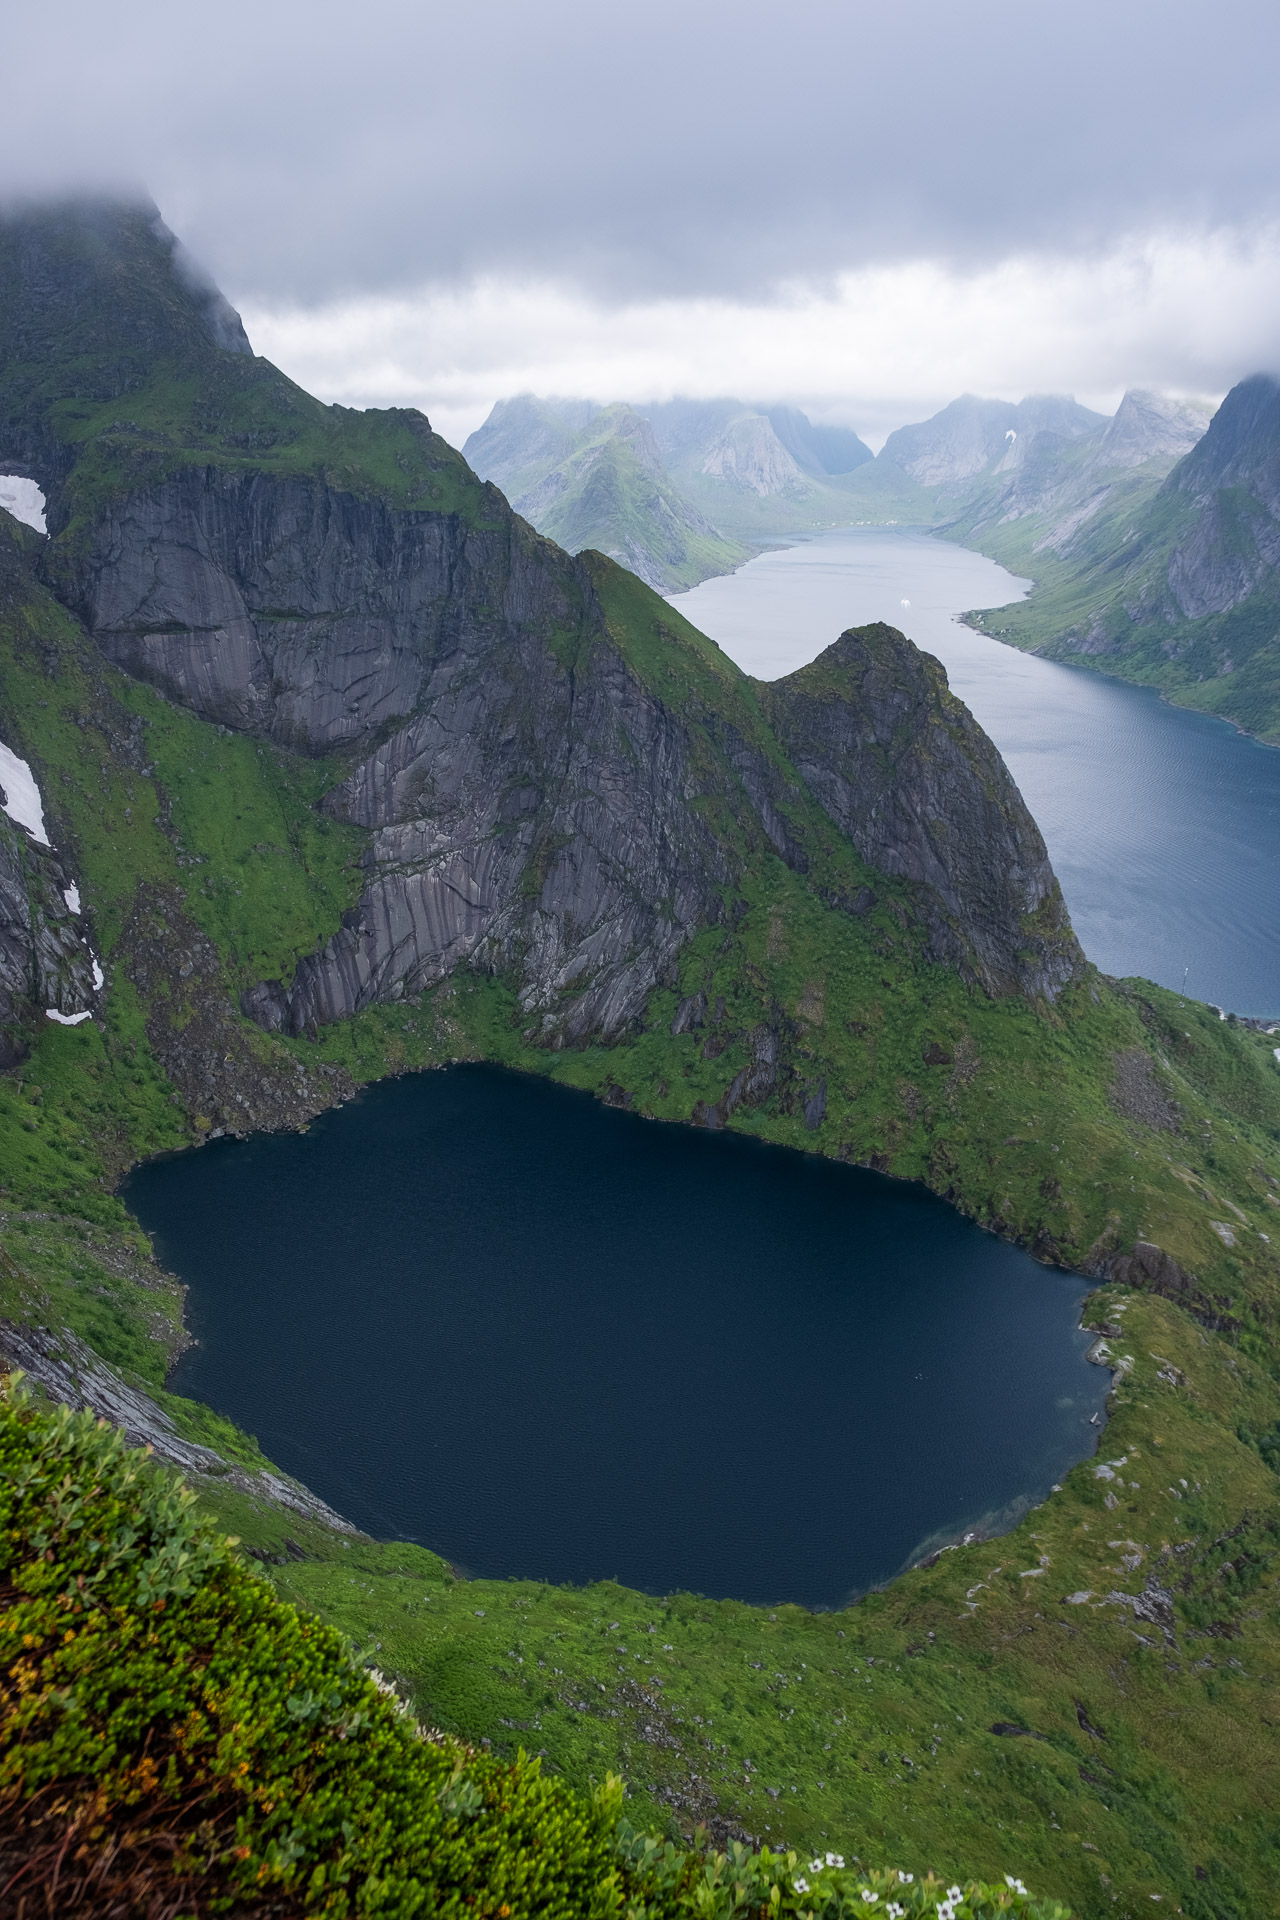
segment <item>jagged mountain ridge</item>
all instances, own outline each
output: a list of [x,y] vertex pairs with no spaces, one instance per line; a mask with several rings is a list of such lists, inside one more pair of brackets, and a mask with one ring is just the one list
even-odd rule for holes
[[[602,557],[575,560],[539,538],[412,413],[356,416],[317,406],[266,363],[216,344],[203,323],[207,294],[189,292],[151,210],[120,212],[122,251],[142,249],[163,310],[152,326],[165,376],[180,362],[196,392],[188,418],[149,417],[146,393],[129,388],[129,421],[116,418],[124,348],[110,333],[114,261],[75,298],[96,305],[98,431],[68,441],[40,383],[15,381],[2,461],[46,487],[52,536],[38,553],[43,578],[79,617],[105,658],[201,717],[307,755],[340,755],[325,811],[369,833],[360,905],[292,982],[264,983],[244,1004],[263,1024],[297,1029],[425,988],[463,962],[514,977],[533,1027],[554,1045],[624,1031],[697,929],[715,921],[744,866],[771,852],[804,872],[820,811],[761,717],[749,684],[719,650]],[[992,991],[1054,996],[1081,965],[1040,836],[998,758],[983,769],[1025,857],[1010,872],[1003,924],[970,939],[961,891],[907,879],[923,941]],[[80,282],[101,258],[99,210],[81,242],[72,228],[28,222],[14,235],[5,354],[52,355],[66,315],[13,298],[24,277],[55,282],[69,246]],[[850,675],[848,728],[874,742],[886,720]],[[954,843],[980,830],[958,788]],[[705,822],[712,802],[728,826],[714,833]],[[922,707],[916,716],[927,737],[939,717]]]
[[[618,561],[659,592],[687,587],[715,572],[730,571],[750,555],[751,549],[724,538],[680,491],[666,471],[649,423],[629,407],[594,408],[575,436],[548,426],[512,451],[522,465],[511,472],[508,492],[514,507],[540,531],[573,554],[591,547]],[[498,458],[484,465],[484,475],[501,485],[502,450],[515,436],[511,414],[500,420],[488,450]],[[534,403],[525,411],[513,406],[542,425],[548,414]]]
[[[1033,856],[999,767],[929,661],[888,629],[855,632],[787,683],[754,684],[632,576],[598,555],[574,560],[539,539],[413,415],[324,409],[263,362],[194,345],[175,326],[152,370],[115,339],[105,296],[78,337],[91,348],[69,372],[51,332],[2,390],[12,431],[0,450],[52,489],[49,543],[0,520],[12,591],[0,610],[0,737],[33,766],[68,883],[78,880],[109,979],[91,1023],[22,1031],[31,1058],[1,1078],[0,1353],[119,1421],[130,1382],[150,1387],[182,1440],[263,1481],[276,1477],[243,1434],[161,1387],[182,1335],[180,1287],[149,1262],[114,1190],[129,1163],[230,1131],[299,1126],[373,1077],[478,1058],[541,1074],[657,1120],[722,1126],[921,1181],[1041,1258],[1113,1283],[1093,1309],[1117,1349],[1111,1481],[1088,1462],[998,1544],[959,1544],[837,1618],[678,1599],[683,1676],[661,1705],[629,1661],[609,1702],[595,1692],[604,1619],[631,1643],[669,1603],[620,1590],[470,1585],[404,1542],[378,1547],[244,1499],[228,1472],[200,1482],[200,1498],[316,1616],[383,1645],[431,1722],[510,1757],[534,1708],[548,1763],[585,1787],[605,1766],[629,1769],[636,1821],[711,1820],[804,1850],[881,1826],[894,1859],[972,1856],[1021,1872],[1020,1832],[1081,1914],[1148,1897],[1265,1907],[1276,1745],[1262,1707],[1274,1662],[1274,1229],[1280,1096],[1269,1042],[1178,996],[1080,969],[1050,892],[1024,917]],[[723,858],[731,877],[616,1042],[555,1047],[594,973],[532,1013],[519,1002],[541,963],[519,949],[554,871],[595,893],[602,824],[652,806],[641,757],[651,741],[674,752],[653,833],[697,831],[658,850],[677,874]],[[514,947],[500,975],[483,941],[425,994],[374,925],[377,886],[408,909],[435,854],[508,847],[530,818],[548,828],[504,902]],[[317,976],[347,1005],[341,940],[394,959],[358,1013],[284,1037]],[[889,1728],[916,1757],[909,1807],[868,1764]],[[1117,1496],[1140,1541],[1185,1529],[1135,1574],[1114,1564]],[[776,1714],[777,1667],[822,1678],[821,1712]],[[947,1745],[915,1735],[929,1673],[949,1700]],[[1189,1715],[1225,1766],[1215,1795],[1184,1738]],[[442,835],[398,862],[379,839],[409,825]],[[280,1028],[265,1032],[237,1007],[266,980]],[[263,665],[246,683],[221,667],[219,633]],[[587,956],[622,987],[646,949]],[[978,972],[1008,957],[1022,987],[992,996]],[[562,1709],[534,1707],[546,1662],[562,1670]],[[203,700],[245,699],[243,725],[199,717]],[[1052,1004],[1030,998],[1036,970],[1072,975]],[[145,542],[146,569],[106,539],[112,525]],[[742,1694],[744,1637],[769,1665]],[[159,300],[174,299],[163,260],[142,249]],[[71,610],[102,599],[102,645]],[[494,779],[513,817],[476,814]],[[668,930],[672,905],[648,893],[637,905]],[[539,799],[522,791],[530,769],[562,784]],[[1134,1638],[1135,1622],[1165,1640],[1158,1658]],[[760,1715],[775,1729],[765,1772]]]
[[592,545],[627,566],[659,591],[676,592],[718,572],[731,571],[773,539],[841,519],[844,505],[832,492],[872,454],[850,429],[816,426],[799,410],[785,405],[756,410],[736,400],[676,401],[640,406],[525,396],[499,401],[462,449],[478,474],[503,488],[514,507],[543,532],[574,553]]

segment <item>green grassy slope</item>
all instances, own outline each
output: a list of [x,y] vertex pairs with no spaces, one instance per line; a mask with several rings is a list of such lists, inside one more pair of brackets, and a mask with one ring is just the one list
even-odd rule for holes
[[686,1850],[643,1835],[622,1814],[622,1785],[611,1777],[584,1793],[543,1775],[535,1758],[499,1759],[422,1730],[338,1633],[277,1600],[197,1517],[192,1500],[91,1417],[41,1414],[20,1396],[0,1400],[0,1897],[6,1912],[117,1913],[416,1914],[656,1919],[681,1915],[836,1920],[893,1897],[892,1913],[978,1920],[1004,1913],[1066,1920],[1056,1901],[1037,1902],[1008,1885],[955,1887],[844,1862],[833,1850],[808,1865],[782,1849]]
[[730,572],[752,556],[754,549],[721,534],[695,511],[658,464],[654,448],[650,459],[638,452],[631,428],[636,425],[648,438],[648,431],[627,408],[608,408],[595,416],[557,472],[562,485],[535,519],[538,530],[573,553],[596,548],[641,574],[663,592],[689,588],[716,574]]
[[[1063,555],[1040,545],[1049,528],[1039,516],[974,529],[971,515],[946,528],[947,535],[975,547],[1036,584],[1027,601],[967,615],[968,623],[1012,645],[1156,688],[1174,703],[1217,714],[1267,742],[1280,745],[1280,591],[1261,589],[1228,611],[1187,620],[1168,604],[1170,555],[1194,524],[1194,508],[1186,498],[1163,490],[1163,474],[1141,470],[1120,482]],[[1242,526],[1248,521],[1248,502],[1243,496],[1236,505]],[[1231,500],[1223,502],[1224,517],[1229,517]]]
[[[613,1766],[628,1775],[637,1815],[919,1866],[1033,1874],[1090,1914],[1160,1892],[1193,1914],[1252,1913],[1272,1870],[1263,1803],[1277,1780],[1268,1744],[1239,1750],[1241,1717],[1267,1716],[1280,1645],[1270,1553],[1277,1487],[1266,1440],[1277,1431],[1274,1224],[1280,1208],[1280,1081],[1266,1041],[1171,993],[1090,978],[1050,1009],[989,1001],[919,955],[888,886],[863,918],[836,906],[867,878],[823,816],[797,803],[795,820],[816,863],[806,881],[773,857],[756,858],[732,932],[713,928],[685,951],[678,985],[656,994],[643,1032],[624,1045],[546,1054],[525,1044],[518,1007],[502,983],[463,974],[428,995],[287,1044],[246,1029],[262,1067],[350,1081],[469,1056],[543,1073],[674,1121],[720,1099],[764,1018],[784,1034],[780,1087],[764,1107],[735,1109],[730,1123],[774,1140],[925,1179],[987,1225],[1073,1265],[1151,1236],[1191,1275],[1182,1305],[1135,1296],[1122,1323],[1135,1365],[1103,1452],[1160,1461],[1113,1513],[1089,1462],[1010,1536],[958,1550],[840,1616],[738,1606],[450,1579],[441,1563],[409,1547],[354,1546],[210,1481],[201,1498],[252,1545],[275,1552],[287,1534],[306,1556],[270,1569],[283,1591],[381,1650],[425,1713],[472,1740],[535,1748],[580,1787]],[[72,1328],[129,1376],[158,1387],[178,1336],[179,1295],[155,1268],[110,1189],[129,1160],[200,1138],[200,1121],[161,1070],[129,972],[130,898],[166,886],[214,941],[228,994],[273,950],[285,965],[337,924],[358,846],[308,812],[323,771],[204,726],[104,666],[49,596],[35,592],[8,613],[0,660],[5,735],[38,767],[55,841],[74,853],[112,985],[101,1022],[43,1033],[28,1063],[0,1083],[0,1154],[6,1178],[0,1301],[9,1316]],[[637,582],[598,563],[612,633],[636,671],[691,724],[713,707],[750,737],[766,738],[751,686],[718,649]],[[1106,1593],[1140,1593],[1149,1572],[1174,1595],[1173,1641]],[[1155,1127],[1126,1110],[1118,1063],[1140,1057],[1160,1096]],[[671,1036],[677,996],[700,989],[726,1009],[713,1031]],[[231,1451],[205,1412],[167,1397],[183,1431]],[[803,1095],[821,1079],[828,1095],[821,1127],[806,1127]],[[1206,1749],[1223,1775],[1211,1793],[1199,1780]],[[1105,1741],[1074,1724],[1076,1698]],[[992,1735],[996,1721],[1046,1736]]]

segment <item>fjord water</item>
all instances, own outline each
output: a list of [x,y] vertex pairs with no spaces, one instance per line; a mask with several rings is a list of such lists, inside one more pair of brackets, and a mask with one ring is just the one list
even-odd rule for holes
[[1044,836],[1079,937],[1090,958],[1112,975],[1143,975],[1243,1015],[1280,1015],[1280,751],[1254,742],[1220,720],[1163,703],[1156,694],[1090,670],[1043,661],[958,624],[956,614],[1006,604],[1028,587],[986,558],[933,535],[901,528],[852,528],[772,552],[672,600],[750,674],[769,680],[802,666],[851,625],[886,619],[942,660],[954,689],[999,747]]
[[463,1066],[382,1083],[299,1134],[261,1135],[150,1163],[129,1177],[126,1200],[190,1290],[187,1318],[198,1340],[170,1381],[254,1431],[268,1455],[370,1533],[416,1540],[477,1574],[583,1582],[610,1576],[643,1590],[830,1606],[895,1572],[930,1545],[1014,1515],[1092,1448],[1109,1375],[1086,1361],[1078,1310],[1086,1285],[983,1233],[922,1188],[745,1138],[644,1121],[561,1087],[493,1067]]

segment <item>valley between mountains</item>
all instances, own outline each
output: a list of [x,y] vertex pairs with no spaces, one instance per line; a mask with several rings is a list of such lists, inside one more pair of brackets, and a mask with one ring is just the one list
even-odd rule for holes
[[[354,1636],[432,1724],[499,1751],[535,1750],[577,1786],[620,1768],[639,1824],[824,1847],[947,1873],[1026,1874],[1086,1915],[1132,1912],[1153,1897],[1214,1920],[1274,1907],[1280,1694],[1277,1529],[1280,1525],[1280,1081],[1269,1038],[1150,983],[1102,977],[1076,942],[1039,833],[998,755],[931,660],[889,626],[854,629],[784,681],[753,682],[637,576],[594,549],[572,556],[539,534],[414,412],[326,408],[256,355],[225,300],[187,268],[153,207],[95,201],[6,215],[0,226],[0,469],[37,483],[47,499],[47,538],[0,512],[0,739],[36,780],[47,836],[0,815],[0,1349],[53,1397],[93,1406],[180,1469],[282,1594]],[[923,1182],[989,1229],[1098,1282],[1087,1312],[1115,1381],[1102,1449],[1008,1535],[956,1546],[840,1613],[465,1579],[423,1549],[359,1537],[223,1419],[163,1385],[184,1338],[182,1298],[115,1195],[129,1165],[230,1132],[300,1126],[368,1081],[465,1058],[542,1074],[658,1119],[729,1128]]]

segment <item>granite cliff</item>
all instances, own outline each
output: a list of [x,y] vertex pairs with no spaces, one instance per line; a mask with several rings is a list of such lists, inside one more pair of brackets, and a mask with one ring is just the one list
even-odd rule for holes
[[[286,979],[247,987],[242,1006],[261,1025],[294,1033],[430,987],[461,964],[513,980],[533,1031],[551,1045],[614,1037],[641,1020],[647,1000],[697,929],[719,922],[752,860],[771,851],[802,872],[810,866],[816,803],[871,867],[901,882],[926,950],[994,993],[1053,997],[1082,965],[1039,836],[996,753],[909,641],[889,628],[830,657],[822,670],[822,727],[800,719],[800,685],[763,700],[715,647],[597,554],[574,559],[538,536],[413,414],[348,416],[310,401],[249,352],[230,310],[179,266],[171,239],[146,210],[117,209],[120,246],[111,246],[109,211],[97,206],[82,227],[27,221],[14,244],[4,341],[21,369],[55,352],[67,331],[96,348],[89,380],[106,403],[91,432],[69,430],[38,379],[19,377],[0,462],[45,487],[52,537],[38,557],[44,578],[109,662],[205,720],[329,764],[324,813],[366,833],[360,898],[328,940]],[[141,252],[160,308],[147,336],[159,357],[195,373],[187,418],[157,417],[153,396],[137,393],[131,348],[112,331],[120,258]],[[377,484],[389,453],[394,485]],[[804,757],[787,760],[793,731]]]

